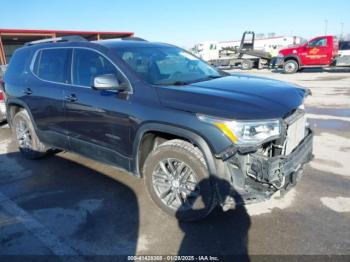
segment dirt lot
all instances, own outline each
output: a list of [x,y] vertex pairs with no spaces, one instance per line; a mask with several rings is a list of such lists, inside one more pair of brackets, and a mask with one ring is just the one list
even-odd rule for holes
[[315,130],[314,147],[315,159],[306,167],[305,174],[300,183],[281,200],[273,199],[264,203],[252,205],[224,213],[217,211],[205,220],[198,223],[181,223],[169,217],[156,208],[149,198],[141,180],[130,176],[111,167],[94,162],[70,153],[63,153],[37,161],[26,160],[21,157],[12,141],[8,125],[3,125],[0,129],[0,255],[16,254],[33,255],[71,255],[166,254],[209,254],[213,255],[232,254],[254,255],[259,254],[294,254],[323,255],[350,254],[350,72],[305,72],[291,75],[263,71],[236,72],[243,74],[253,74],[292,82],[311,88],[313,95],[307,99],[306,104],[310,126]]

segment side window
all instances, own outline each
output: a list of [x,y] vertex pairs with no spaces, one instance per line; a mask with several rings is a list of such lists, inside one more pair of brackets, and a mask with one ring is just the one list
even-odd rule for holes
[[350,50],[350,41],[346,42],[340,42],[340,44],[339,49],[342,50]]
[[44,80],[55,82],[63,83],[67,83],[67,77],[68,59],[69,49],[63,48],[59,48],[55,49],[46,49],[42,50],[38,53],[36,61],[34,67],[34,71],[37,76]]
[[327,46],[327,39],[325,38],[318,38],[320,39],[316,39],[310,42],[308,45],[310,47],[322,46],[323,47]]
[[124,82],[122,77],[113,64],[103,56],[100,54],[91,50],[86,49],[82,49],[76,48],[73,53],[73,75],[72,80],[73,84],[83,86],[87,86],[91,87],[96,76],[107,74],[114,74],[120,82]]
[[210,45],[209,49],[212,50],[216,50],[216,45],[214,44],[210,44]]

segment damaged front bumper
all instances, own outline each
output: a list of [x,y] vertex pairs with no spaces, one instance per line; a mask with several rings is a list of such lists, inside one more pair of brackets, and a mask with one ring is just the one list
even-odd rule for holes
[[221,173],[224,173],[225,180],[231,185],[229,191],[218,188],[218,195],[220,203],[224,210],[232,209],[237,205],[263,201],[268,199],[277,192],[284,193],[295,185],[303,174],[303,166],[312,159],[313,143],[313,134],[311,130],[307,129],[307,134],[297,147],[288,155],[281,155],[272,157],[268,157],[257,152],[248,154],[236,154],[227,160],[221,162]]

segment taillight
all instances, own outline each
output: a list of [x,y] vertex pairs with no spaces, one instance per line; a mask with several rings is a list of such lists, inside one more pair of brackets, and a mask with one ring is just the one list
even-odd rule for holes
[[0,91],[0,101],[4,100],[4,95],[1,89]]

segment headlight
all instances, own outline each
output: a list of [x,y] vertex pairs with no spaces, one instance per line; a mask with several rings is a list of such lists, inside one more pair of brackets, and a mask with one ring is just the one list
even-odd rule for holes
[[281,132],[281,120],[277,119],[258,121],[242,121],[228,120],[206,116],[204,115],[198,115],[198,118],[202,121],[215,125],[224,134],[235,144],[245,146],[255,145],[271,140],[278,138]]
[[280,58],[284,58],[284,55],[280,53],[279,53],[277,57]]

